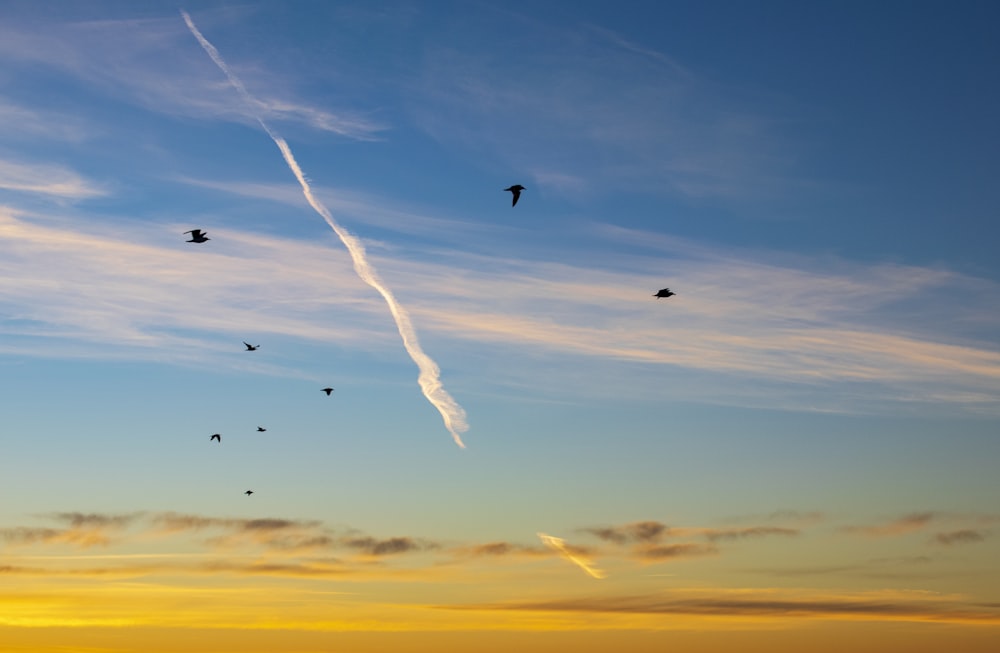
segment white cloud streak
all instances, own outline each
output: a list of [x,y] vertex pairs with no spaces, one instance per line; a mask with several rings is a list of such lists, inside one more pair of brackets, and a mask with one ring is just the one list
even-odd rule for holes
[[[382,295],[394,319],[405,348],[419,369],[418,382],[425,397],[440,413],[447,429],[458,447],[466,448],[459,434],[468,429],[465,411],[444,388],[440,378],[440,370],[436,363],[422,350],[414,327],[407,312],[380,278],[367,259],[365,248],[361,242],[335,220],[330,212],[314,195],[310,185],[286,142],[271,130],[261,117],[255,113],[256,120],[278,147],[283,157],[301,186],[304,194],[311,207],[323,218],[340,239],[351,255],[358,276]],[[215,47],[202,35],[186,12],[180,11],[186,24],[199,43],[251,108],[259,105],[241,82],[230,70]]]
[[537,535],[545,545],[557,552],[565,559],[576,565],[589,575],[596,579],[602,579],[606,577],[605,572],[592,566],[588,561],[570,551],[563,539],[540,532]]

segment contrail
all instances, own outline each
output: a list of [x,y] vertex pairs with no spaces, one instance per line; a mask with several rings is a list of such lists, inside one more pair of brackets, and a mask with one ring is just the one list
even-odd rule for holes
[[294,157],[286,141],[275,133],[263,120],[258,110],[261,105],[247,90],[243,84],[230,70],[215,47],[201,34],[186,11],[180,11],[189,29],[209,56],[222,71],[250,108],[253,116],[277,146],[287,164],[298,181],[309,204],[327,223],[338,236],[352,257],[354,268],[359,277],[382,295],[390,310],[406,350],[419,369],[418,382],[426,398],[440,413],[447,429],[459,447],[466,448],[459,434],[468,429],[465,411],[444,388],[440,380],[440,368],[422,349],[408,313],[399,303],[368,261],[365,248],[359,240],[336,221],[330,212],[314,195],[309,183]]
[[606,575],[604,571],[594,568],[585,560],[577,556],[570,552],[562,538],[557,537],[538,532],[537,534],[544,544],[556,551],[563,557],[578,566],[589,575],[596,579],[603,579]]

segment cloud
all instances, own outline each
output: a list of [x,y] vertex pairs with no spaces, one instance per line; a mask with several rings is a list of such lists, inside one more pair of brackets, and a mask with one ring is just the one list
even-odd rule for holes
[[[647,235],[644,247],[654,247],[658,257],[614,257],[591,267],[445,250],[414,250],[408,256],[372,257],[408,300],[410,312],[429,338],[437,338],[469,365],[491,368],[479,381],[508,391],[606,397],[609,392],[640,400],[657,396],[665,388],[681,400],[854,413],[942,410],[989,414],[1000,402],[1000,352],[986,341],[974,339],[978,325],[1000,324],[1000,317],[981,308],[990,304],[975,299],[997,291],[995,286],[940,269],[784,260],[759,252],[736,251]],[[304,375],[303,371],[218,355],[220,341],[250,322],[261,333],[377,351],[394,341],[379,304],[352,275],[350,259],[325,242],[309,242],[208,225],[213,248],[195,253],[181,243],[180,233],[190,226],[129,223],[100,227],[86,214],[45,215],[0,208],[0,306],[8,317],[0,326],[4,336],[0,349],[31,356],[137,357],[172,364],[253,366],[259,374]],[[933,287],[952,321],[936,326],[932,317],[916,319],[895,308]],[[682,292],[667,305],[648,297],[659,284],[660,255],[669,255]],[[553,359],[571,357],[592,373],[562,376]],[[742,290],[746,287],[769,289],[766,305]],[[246,278],[254,278],[254,305],[245,303]],[[956,293],[972,300],[949,305],[948,297]],[[664,319],[670,319],[671,338],[663,338]],[[368,196],[354,199],[358,205],[379,200]],[[609,237],[634,238],[614,229]]]
[[718,550],[715,546],[692,543],[680,543],[671,545],[655,544],[644,544],[633,548],[633,554],[644,562],[660,562],[665,560],[712,555],[718,554]]
[[[441,45],[428,49],[418,78],[409,85],[407,100],[414,121],[435,138],[451,146],[474,152],[477,159],[496,160],[514,170],[535,170],[539,190],[576,195],[580,186],[670,193],[689,198],[755,199],[778,196],[782,189],[805,184],[794,177],[795,146],[783,139],[779,126],[789,118],[789,103],[773,96],[762,102],[742,89],[729,87],[680,67],[670,56],[602,28],[571,23],[554,29],[522,16],[496,15],[489,21],[463,21],[460,27],[445,21],[433,28]],[[509,23],[516,20],[519,25],[503,56],[482,50],[481,41],[468,35],[492,29],[495,22]]]
[[987,533],[983,531],[968,529],[961,529],[952,531],[936,533],[931,540],[936,543],[948,546],[952,545],[974,543],[980,542],[986,539]]
[[41,138],[78,144],[92,136],[94,129],[85,124],[78,116],[61,112],[22,106],[0,98],[0,131],[9,142],[20,138],[33,139]]
[[63,166],[48,164],[38,164],[8,161],[0,159],[0,189],[42,195],[58,199],[73,200],[80,200],[100,197],[107,194],[106,190],[100,185],[86,179],[79,174]]
[[43,515],[43,517],[66,525],[60,528],[46,527],[20,527],[0,529],[0,542],[13,546],[20,546],[50,544],[66,544],[84,548],[99,546],[108,547],[132,524],[141,518],[142,513],[118,514],[113,515],[94,513],[62,512]]
[[730,541],[774,535],[789,536],[797,536],[800,531],[796,529],[782,527],[764,526],[751,527],[727,529],[705,529],[704,536],[712,542],[723,541]]
[[[126,18],[70,22],[46,21],[42,23],[6,21],[0,27],[0,54],[8,66],[19,64],[42,65],[95,86],[114,97],[166,115],[250,123],[256,122],[250,107],[244,106],[217,82],[217,77],[201,57],[182,46],[190,37],[182,23],[172,18]],[[296,97],[297,93],[277,75],[251,65],[239,72],[256,88],[281,89],[276,96],[262,95],[255,108],[267,118],[332,133],[355,140],[371,140],[387,126],[361,112],[349,109],[333,111],[310,105]],[[203,12],[216,18],[223,12],[230,21],[237,15],[232,9]]]
[[359,537],[350,537],[342,538],[339,542],[344,546],[361,551],[367,555],[376,557],[436,549],[440,546],[434,542],[421,541],[408,537],[392,537],[380,540],[370,536],[363,536]]
[[909,514],[885,523],[865,526],[846,526],[843,530],[848,533],[864,535],[871,537],[890,537],[908,534],[925,528],[936,517],[934,512],[919,512]]
[[48,516],[57,521],[66,522],[74,528],[123,528],[133,523],[144,513],[112,514],[66,512],[50,513]]
[[593,578],[598,579],[602,579],[606,577],[606,573],[602,570],[594,567],[592,562],[588,558],[586,549],[579,547],[575,547],[566,543],[564,539],[539,532],[537,535],[546,546],[558,553],[561,557],[577,566],[587,574]]
[[703,537],[712,542],[731,541],[775,535],[788,536],[798,535],[800,531],[792,528],[772,526],[753,526],[723,529],[686,527],[670,527],[658,521],[640,521],[618,526],[594,527],[580,529],[584,532],[592,534],[605,541],[621,545],[632,543],[646,544],[659,542],[666,537]]
[[598,537],[603,540],[622,545],[629,542],[642,542],[657,541],[671,529],[659,521],[641,521],[619,526],[586,528],[582,530]]
[[550,555],[549,551],[544,548],[530,546],[503,541],[455,547],[451,550],[460,557],[499,557],[522,556],[534,557]]
[[855,594],[833,594],[819,590],[797,590],[743,589],[745,590],[692,591],[657,594],[593,597],[469,605],[441,606],[453,610],[518,610],[542,612],[668,615],[684,615],[736,619],[748,617],[786,621],[792,619],[856,619],[886,621],[926,621],[952,623],[1000,624],[1000,611],[996,607],[971,602],[957,597],[926,592],[866,592]]
[[270,553],[297,554],[315,550],[328,550],[336,547],[337,541],[321,522],[313,520],[292,520],[277,518],[238,519],[228,518],[214,518],[169,512],[155,515],[151,518],[153,533],[158,536],[179,534],[187,532],[198,533],[209,529],[222,532],[205,540],[211,546],[226,549],[237,549],[243,547],[262,547]]

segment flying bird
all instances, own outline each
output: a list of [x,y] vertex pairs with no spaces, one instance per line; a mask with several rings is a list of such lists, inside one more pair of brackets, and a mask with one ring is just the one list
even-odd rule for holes
[[215,440],[221,443],[221,435],[217,433],[210,436],[210,441]]
[[191,234],[192,238],[185,242],[203,243],[210,240],[206,234],[208,232],[204,232],[200,229],[194,229],[183,233],[187,234]]
[[503,190],[512,192],[513,197],[512,200],[512,207],[516,205],[520,196],[521,191],[526,189],[525,187],[519,184],[515,184]]
[[665,288],[660,290],[653,296],[657,298],[669,298],[677,293],[672,292],[669,288]]
[[329,397],[331,394],[334,390],[333,388],[332,388],[328,387],[321,390],[326,393]]
[[247,347],[246,351],[254,351],[258,349],[259,349],[260,345],[256,345],[256,346],[250,344],[243,340],[243,344]]
[[258,432],[265,432],[266,430],[265,428],[258,426],[257,429]]
[[244,492],[245,495],[249,496],[254,493],[253,492],[252,490],[248,490]]

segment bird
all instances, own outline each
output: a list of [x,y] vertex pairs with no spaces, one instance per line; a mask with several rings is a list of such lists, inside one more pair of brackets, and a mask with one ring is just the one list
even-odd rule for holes
[[652,295],[657,298],[669,298],[677,293],[672,292],[669,288],[660,289],[656,294]]
[[331,394],[334,390],[334,388],[326,387],[328,388],[323,388],[322,391],[326,393],[329,397]]
[[192,234],[192,239],[185,242],[199,243],[203,243],[210,240],[206,234],[208,232],[204,232],[200,229],[194,229],[183,233],[188,234]]
[[244,493],[245,495],[249,496],[254,493],[253,492],[252,490],[246,490]]
[[217,433],[210,436],[210,441],[215,440],[221,443],[221,435]]
[[254,351],[258,349],[259,349],[260,345],[256,345],[256,346],[250,344],[243,340],[243,344],[247,347],[246,351]]
[[258,432],[265,432],[266,430],[265,428],[258,426],[257,429]]
[[512,192],[513,197],[512,200],[512,207],[516,205],[520,196],[521,191],[526,189],[525,187],[519,184],[515,184],[503,190]]

